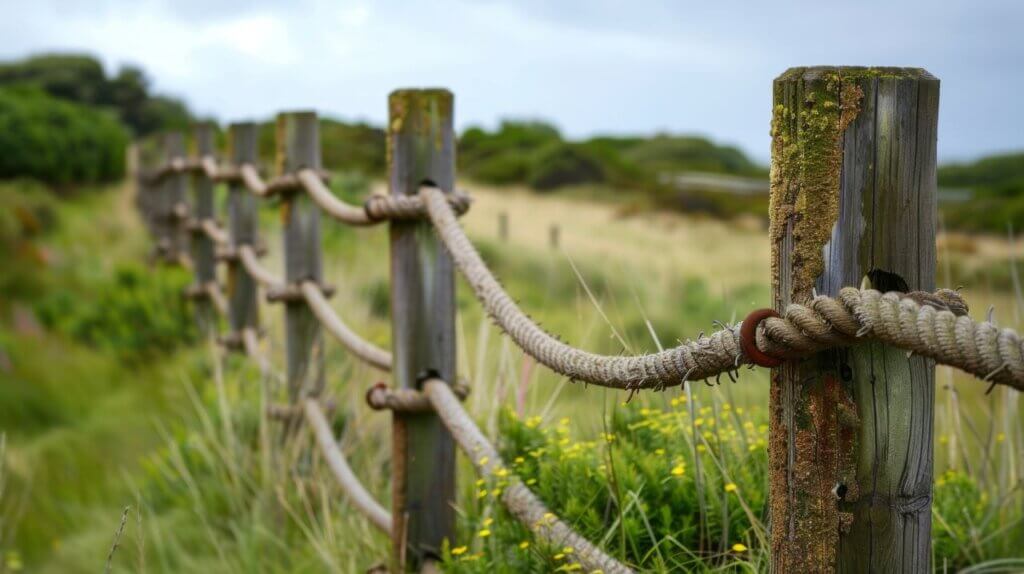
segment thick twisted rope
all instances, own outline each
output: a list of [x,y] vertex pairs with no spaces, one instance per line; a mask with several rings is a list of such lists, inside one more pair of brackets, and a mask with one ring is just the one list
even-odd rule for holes
[[[555,546],[571,546],[575,551],[566,558],[579,563],[588,572],[600,570],[607,574],[627,574],[633,571],[608,555],[551,513],[541,500],[518,479],[514,479],[502,490],[501,499],[512,515],[544,541]],[[471,459],[476,470],[482,477],[489,478],[505,466],[496,449],[486,438],[463,407],[452,389],[443,381],[431,378],[424,383],[423,391],[463,452]]]
[[[961,369],[983,379],[1024,390],[1024,350],[1020,336],[1010,329],[1000,330],[990,323],[977,323],[963,315],[967,310],[956,293],[944,290],[932,295],[890,293],[846,288],[837,299],[819,296],[807,307],[792,304],[781,319],[767,319],[765,331],[758,334],[758,348],[790,358],[804,357],[826,348],[849,345],[870,337]],[[738,324],[659,353],[635,356],[604,356],[576,349],[545,332],[523,312],[499,284],[460,227],[441,191],[428,186],[420,189],[436,231],[489,316],[526,353],[553,370],[568,377],[603,386],[628,389],[657,388],[680,384],[685,380],[703,379],[733,370],[752,361],[741,350]]]
[[303,295],[309,307],[324,327],[346,348],[354,355],[365,362],[383,371],[390,371],[392,364],[392,354],[380,348],[359,336],[346,325],[330,305],[317,283],[310,281],[304,281],[300,287]]
[[373,525],[386,533],[391,531],[392,525],[391,514],[377,502],[361,483],[352,470],[336,442],[327,419],[318,403],[313,398],[306,398],[303,404],[306,419],[315,433],[316,439],[326,462],[351,503],[370,520]]
[[284,287],[284,281],[275,275],[259,263],[258,256],[255,249],[250,245],[240,245],[238,248],[238,255],[245,269],[255,280],[266,288],[271,289],[279,289]]
[[228,232],[219,226],[216,221],[209,219],[204,219],[199,222],[202,232],[212,241],[216,244],[221,246],[229,244],[230,240],[230,236]]
[[[355,226],[363,226],[374,225],[387,220],[409,220],[422,218],[427,214],[423,199],[417,196],[372,195],[362,207],[353,206],[338,199],[325,184],[321,175],[310,169],[304,169],[297,172],[297,180],[317,205],[329,216],[344,223]],[[446,196],[457,214],[463,214],[468,210],[470,202],[469,196],[461,192]]]
[[941,289],[928,299],[913,293],[883,293],[873,290],[848,287],[841,290],[837,299],[818,295],[806,306],[797,304],[789,305],[782,318],[772,318],[765,321],[764,342],[761,346],[778,355],[804,356],[830,347],[850,345],[866,338],[871,338],[932,359],[939,363],[960,369],[983,380],[1024,390],[1024,340],[1012,329],[998,327],[990,322],[975,322],[966,315],[966,307],[956,292]]

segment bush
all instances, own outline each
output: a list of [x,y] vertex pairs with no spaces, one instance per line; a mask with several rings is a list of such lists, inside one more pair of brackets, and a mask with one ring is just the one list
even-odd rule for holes
[[87,106],[114,110],[118,118],[138,136],[143,136],[163,130],[187,128],[191,119],[190,113],[184,103],[178,99],[155,95],[149,92],[149,80],[141,69],[130,65],[121,67],[115,75],[108,78],[101,63],[94,57],[82,54],[58,54],[38,55],[14,62],[0,62],[0,87],[30,87],[38,89],[55,98]]
[[43,282],[37,270],[45,265],[48,253],[37,243],[39,238],[57,227],[57,200],[40,183],[29,181],[19,181],[3,187],[0,191],[0,253],[3,253],[3,271],[0,275],[0,299],[12,300],[28,296],[40,289]]
[[527,183],[538,190],[548,190],[564,186],[591,183],[599,183],[605,181],[605,174],[601,162],[580,145],[559,142],[550,144],[538,152],[530,166]]
[[53,291],[35,306],[40,319],[47,327],[85,344],[116,353],[125,360],[141,360],[164,354],[196,340],[195,324],[182,293],[189,281],[188,273],[175,269],[167,269],[154,272],[138,265],[122,265],[115,269],[112,278],[103,278],[100,283]]
[[625,152],[626,158],[651,172],[673,172],[690,171],[752,175],[762,175],[763,170],[751,162],[739,149],[729,146],[719,146],[702,137],[671,136],[662,135],[643,141]]
[[128,137],[118,121],[105,112],[55,99],[38,90],[23,88],[19,89],[0,89],[0,178],[29,177],[57,185],[82,184],[112,181],[123,177],[125,168],[125,153]]

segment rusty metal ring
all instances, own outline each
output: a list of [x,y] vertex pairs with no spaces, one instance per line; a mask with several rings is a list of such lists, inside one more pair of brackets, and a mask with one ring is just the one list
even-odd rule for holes
[[772,309],[765,308],[752,311],[742,322],[740,333],[740,345],[743,352],[752,363],[762,367],[773,368],[783,364],[783,359],[768,354],[758,348],[756,342],[756,331],[761,322],[768,318],[780,318],[779,313]]

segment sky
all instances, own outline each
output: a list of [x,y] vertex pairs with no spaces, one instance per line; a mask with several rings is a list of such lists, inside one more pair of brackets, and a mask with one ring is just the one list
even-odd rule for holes
[[1024,117],[1017,109],[1024,100],[1024,0],[843,1],[782,1],[556,0],[492,1],[200,0],[0,0],[9,4],[0,23],[0,58],[16,58],[32,53],[63,50],[86,51],[99,57],[111,72],[126,62],[144,67],[157,90],[184,98],[195,111],[225,122],[271,117],[277,111],[312,108],[324,115],[385,123],[387,94],[395,88],[446,86],[456,94],[456,125],[494,127],[503,118],[549,119],[571,138],[603,134],[696,133],[742,148],[758,161],[768,162],[772,79],[789,67],[808,65],[878,65],[923,67],[941,79],[939,159],[968,160],[990,153],[1024,149]]

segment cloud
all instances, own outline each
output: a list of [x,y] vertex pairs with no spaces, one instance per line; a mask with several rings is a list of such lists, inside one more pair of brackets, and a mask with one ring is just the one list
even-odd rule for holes
[[609,0],[541,1],[485,1],[435,0],[430,2],[306,0],[224,0],[96,0],[90,3],[38,0],[23,5],[0,23],[0,53],[9,58],[43,50],[72,49],[97,53],[110,67],[127,62],[143,65],[160,89],[186,97],[195,108],[225,120],[267,116],[284,109],[312,107],[328,114],[384,121],[387,93],[397,87],[443,85],[456,92],[458,124],[492,124],[505,115],[554,119],[567,133],[679,131],[704,133],[740,146],[766,161],[772,79],[789,66],[821,63],[924,66],[943,80],[940,156],[967,157],[1024,145],[1016,114],[1016,97],[1024,88],[1024,77],[1015,73],[1024,54],[1015,29],[1024,18],[1024,4],[1003,0],[975,4],[966,0],[844,3],[809,0],[770,3],[729,1],[696,4],[664,0],[635,0],[627,5]]

